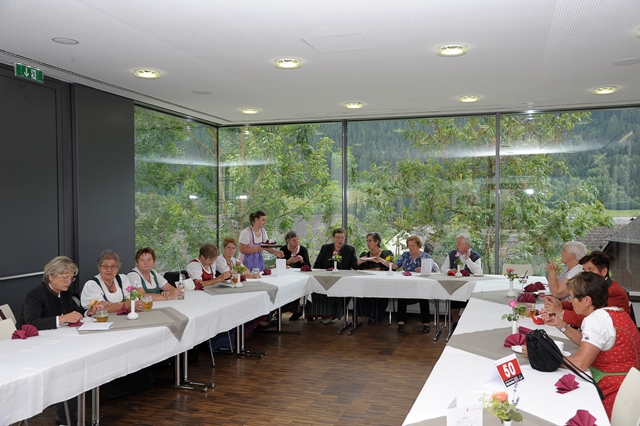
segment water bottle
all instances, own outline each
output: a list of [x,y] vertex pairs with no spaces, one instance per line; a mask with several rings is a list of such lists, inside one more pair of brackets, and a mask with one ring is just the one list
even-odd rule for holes
[[179,275],[179,283],[177,288],[178,290],[178,300],[184,300],[185,296],[185,291],[184,286],[183,275],[181,272]]

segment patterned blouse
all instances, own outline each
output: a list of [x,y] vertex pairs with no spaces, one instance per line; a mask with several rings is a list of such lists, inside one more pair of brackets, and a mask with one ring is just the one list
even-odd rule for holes
[[[425,252],[421,252],[420,256],[414,260],[409,251],[405,251],[397,258],[395,263],[398,267],[403,269],[404,271],[413,272],[418,268],[421,267],[422,258],[428,259],[432,257]],[[434,266],[431,272],[437,272]]]

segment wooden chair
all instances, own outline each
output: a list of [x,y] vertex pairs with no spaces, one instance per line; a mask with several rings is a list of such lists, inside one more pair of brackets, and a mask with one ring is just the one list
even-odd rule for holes
[[640,371],[635,368],[631,368],[624,380],[619,390],[614,403],[611,419],[611,426],[640,426],[640,405],[638,402],[638,394],[640,394]]
[[525,274],[530,275],[533,273],[533,268],[532,264],[509,264],[505,263],[504,265],[503,263],[502,274],[506,274],[506,270],[509,268],[513,269],[515,273],[521,276]]

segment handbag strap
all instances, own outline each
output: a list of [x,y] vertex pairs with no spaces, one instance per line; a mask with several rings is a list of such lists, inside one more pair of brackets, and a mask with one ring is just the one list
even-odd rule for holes
[[545,330],[539,330],[541,333],[531,333],[546,349],[564,365],[575,374],[582,379],[593,384],[597,389],[600,399],[604,401],[604,394],[593,378],[583,372],[578,368],[568,359],[561,354],[557,346],[553,342],[549,343],[549,338]]

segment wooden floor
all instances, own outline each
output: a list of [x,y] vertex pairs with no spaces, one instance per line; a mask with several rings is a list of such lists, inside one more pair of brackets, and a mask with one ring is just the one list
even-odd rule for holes
[[[395,325],[382,324],[364,325],[353,335],[337,335],[342,322],[337,320],[328,326],[316,321],[283,321],[283,328],[287,333],[255,332],[246,338],[245,349],[266,351],[264,359],[240,357],[228,354],[216,354],[216,367],[212,368],[210,354],[202,347],[198,354],[198,361],[189,363],[189,379],[196,381],[213,381],[216,387],[205,394],[196,391],[178,390],[159,386],[122,397],[102,400],[100,414],[101,425],[401,425],[444,347],[444,336],[433,343],[434,326],[429,334],[423,334],[418,317],[410,316],[406,333],[398,333]],[[42,414],[29,420],[31,426],[54,425],[54,410],[50,407]],[[154,379],[172,378],[173,366],[166,365],[154,368]]]

